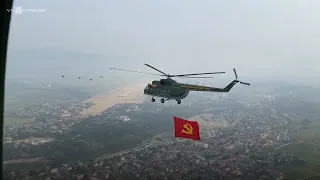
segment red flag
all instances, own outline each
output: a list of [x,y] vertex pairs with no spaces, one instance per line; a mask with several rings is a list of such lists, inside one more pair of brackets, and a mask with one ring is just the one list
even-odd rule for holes
[[200,131],[198,122],[186,120],[179,118],[178,118],[174,116],[173,118],[174,118],[175,133],[175,137],[187,138],[195,140],[200,140]]

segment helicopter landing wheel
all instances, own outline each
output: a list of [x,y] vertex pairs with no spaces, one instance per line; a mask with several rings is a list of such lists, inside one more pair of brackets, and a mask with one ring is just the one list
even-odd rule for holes
[[155,99],[153,98],[151,98],[151,102],[155,102]]
[[177,104],[181,104],[181,100],[176,100],[177,102]]
[[162,103],[166,102],[165,101],[163,98],[159,101]]

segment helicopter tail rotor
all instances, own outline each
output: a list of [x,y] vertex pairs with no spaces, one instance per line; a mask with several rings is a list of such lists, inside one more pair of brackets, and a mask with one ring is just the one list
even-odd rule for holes
[[236,72],[235,68],[233,69],[236,79],[238,79],[238,76]]
[[235,76],[236,79],[234,80],[240,83],[240,84],[249,85],[250,85],[250,83],[244,82],[238,80],[238,76],[236,71],[235,68],[233,69]]

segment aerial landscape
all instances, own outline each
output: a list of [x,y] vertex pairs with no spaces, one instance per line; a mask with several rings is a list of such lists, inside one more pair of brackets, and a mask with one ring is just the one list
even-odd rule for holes
[[[49,177],[54,179],[71,178],[86,179],[90,178],[103,179],[145,179],[183,178],[190,179],[197,178],[208,179],[212,178],[235,179],[294,179],[310,177],[316,178],[320,168],[319,138],[320,134],[319,111],[320,105],[312,102],[304,102],[295,97],[296,93],[294,88],[287,92],[283,90],[288,88],[284,84],[284,88],[275,87],[266,89],[264,93],[252,89],[245,93],[233,93],[221,98],[217,96],[209,98],[204,94],[192,96],[186,100],[185,104],[170,104],[152,103],[149,97],[136,93],[128,93],[126,88],[113,90],[107,95],[98,94],[92,97],[79,94],[76,98],[59,102],[34,105],[23,108],[5,117],[4,152],[4,174],[6,178],[11,179],[26,177],[34,179],[44,179]],[[201,130],[201,140],[192,145],[192,141],[180,139],[174,144],[173,127],[173,116],[178,116],[199,122]],[[104,110],[85,113],[97,105]],[[124,94],[121,100],[108,99],[109,96],[115,97],[120,94]],[[108,100],[111,104],[96,104],[102,100]],[[141,91],[138,83],[130,85]],[[136,97],[143,100],[133,102]],[[39,87],[38,92],[46,90]]]
[[[320,78],[319,64],[320,30],[320,4],[316,1],[249,1],[163,1],[100,1],[94,4],[88,1],[28,1],[16,0],[15,7],[47,9],[41,15],[31,11],[19,15],[12,14],[6,72],[3,133],[3,180],[60,180],[64,179],[87,180],[131,180],[135,179],[154,180],[320,180],[320,86],[317,82]],[[199,138],[184,138],[177,135],[176,119],[197,125],[183,124],[189,134],[199,131]],[[117,68],[125,71],[113,71]]]

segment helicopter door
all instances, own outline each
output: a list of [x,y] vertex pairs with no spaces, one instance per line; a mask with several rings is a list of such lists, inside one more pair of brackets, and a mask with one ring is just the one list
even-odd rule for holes
[[168,90],[166,88],[164,91],[164,97],[168,97]]

